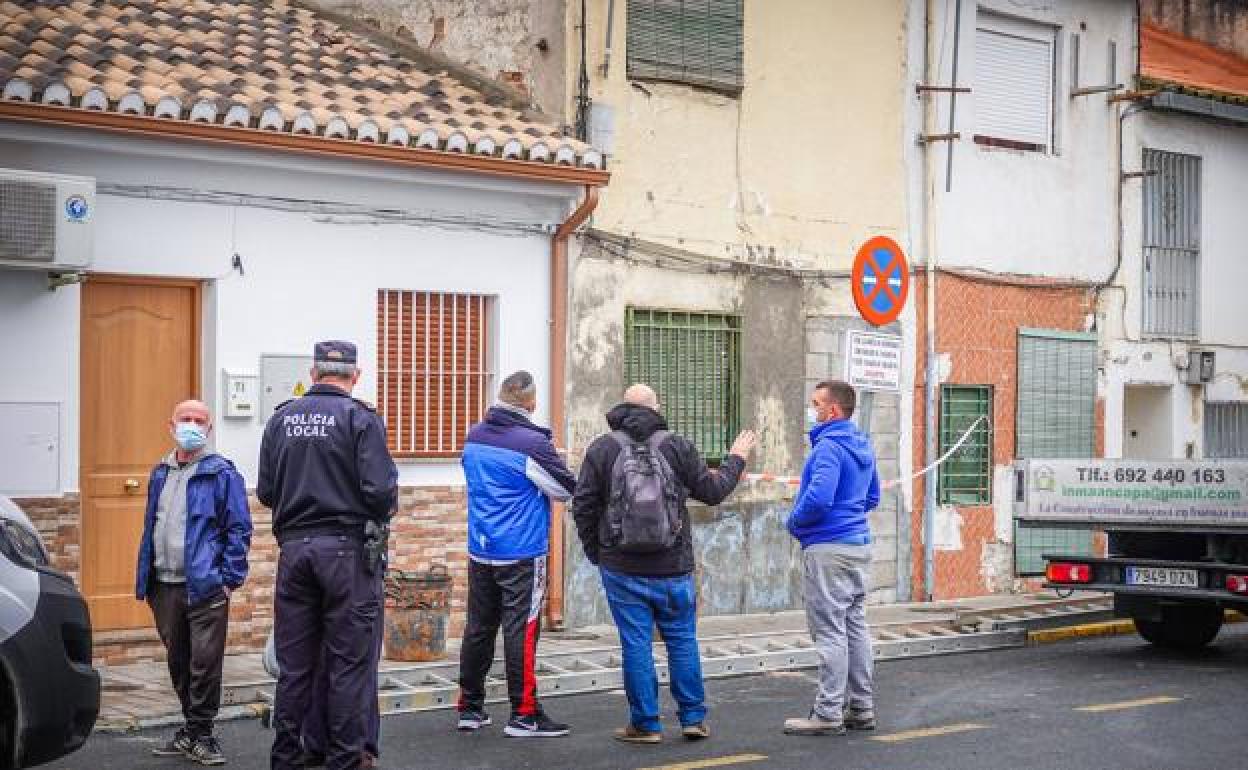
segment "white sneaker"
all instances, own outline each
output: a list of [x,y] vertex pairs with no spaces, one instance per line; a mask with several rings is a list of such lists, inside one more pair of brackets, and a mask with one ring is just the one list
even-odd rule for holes
[[812,712],[807,718],[791,718],[784,721],[783,733],[791,735],[842,735],[846,733],[846,728],[843,722],[828,720]]

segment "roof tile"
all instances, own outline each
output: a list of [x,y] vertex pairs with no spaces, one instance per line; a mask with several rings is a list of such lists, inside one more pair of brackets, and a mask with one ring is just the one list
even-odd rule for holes
[[315,121],[315,134],[337,136],[346,122],[350,139],[387,142],[390,129],[402,127],[412,147],[427,129],[435,130],[439,150],[462,151],[465,138],[470,152],[491,152],[500,158],[509,139],[521,142],[528,158],[532,147],[548,137],[559,137],[585,165],[600,167],[601,156],[582,143],[561,137],[558,130],[511,109],[496,108],[495,100],[460,83],[441,68],[425,71],[414,62],[305,9],[292,7],[286,0],[163,0],[20,2],[0,1],[0,89],[19,78],[33,93],[33,103],[41,102],[44,89],[61,82],[70,90],[70,104],[80,105],[85,94],[99,88],[109,99],[108,109],[137,111],[150,116],[167,96],[181,107],[175,119],[167,103],[160,111],[173,119],[190,120],[192,107],[203,100],[217,109],[196,111],[197,118],[225,125],[232,105],[242,105],[250,114],[248,125],[260,125],[265,108],[276,108],[284,124],[277,128],[270,117],[265,127],[285,131],[308,130],[305,115]]
[[1241,99],[1248,98],[1248,59],[1146,22],[1141,25],[1141,73],[1144,78],[1178,85],[1182,87]]

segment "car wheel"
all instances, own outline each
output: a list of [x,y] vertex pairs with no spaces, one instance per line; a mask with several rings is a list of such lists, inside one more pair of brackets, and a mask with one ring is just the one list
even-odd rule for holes
[[1142,638],[1159,647],[1186,652],[1199,650],[1212,642],[1219,632],[1223,622],[1223,611],[1220,607],[1198,606],[1164,607],[1161,622],[1136,618],[1132,619],[1137,631]]

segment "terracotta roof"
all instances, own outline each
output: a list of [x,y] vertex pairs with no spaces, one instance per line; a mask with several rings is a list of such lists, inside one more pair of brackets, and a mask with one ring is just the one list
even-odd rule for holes
[[1160,84],[1173,84],[1185,89],[1212,96],[1229,97],[1236,100],[1248,99],[1248,60],[1233,53],[1164,29],[1156,25],[1146,22],[1141,25],[1141,75],[1144,80]]
[[599,169],[603,164],[601,153],[512,107],[504,106],[443,72],[422,65],[336,23],[284,0],[171,0],[0,2],[0,102],[21,101],[58,110],[97,111],[269,132],[415,148],[421,150]]

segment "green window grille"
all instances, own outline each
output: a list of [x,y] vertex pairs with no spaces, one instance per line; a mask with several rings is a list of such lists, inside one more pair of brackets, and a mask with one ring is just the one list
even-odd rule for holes
[[[1018,379],[1016,421],[1016,455],[1020,458],[1092,458],[1095,454],[1095,416],[1097,353],[1096,334],[1020,328],[1018,340]],[[1020,575],[1038,575],[1044,572],[1043,552],[1093,555],[1093,534],[1087,530],[1042,529],[1018,527],[1015,534],[1015,570]]]
[[683,83],[733,94],[739,93],[743,85],[743,0],[627,0],[627,73],[629,78]]
[[993,391],[991,386],[968,386],[944,385],[941,391],[940,418],[940,457],[944,455],[972,426],[976,425],[960,448],[941,465],[938,478],[940,503],[945,504],[966,505],[991,503],[992,451],[992,425]]
[[629,383],[647,383],[655,389],[670,429],[689,438],[708,460],[719,460],[726,452],[740,427],[740,317],[732,315],[636,308],[628,308],[626,323],[626,375]]

